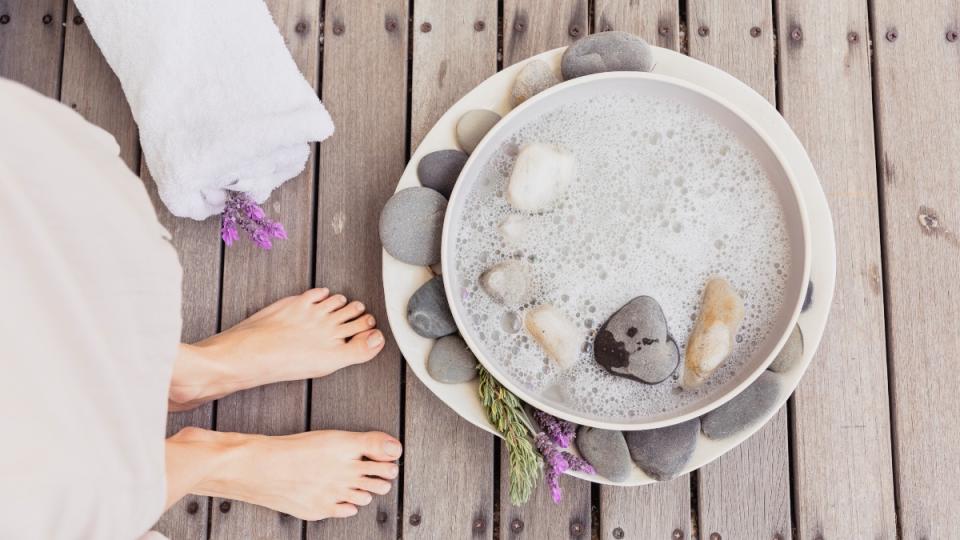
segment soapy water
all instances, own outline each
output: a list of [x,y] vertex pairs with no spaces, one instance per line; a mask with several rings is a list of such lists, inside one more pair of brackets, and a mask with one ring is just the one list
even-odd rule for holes
[[[780,308],[790,267],[789,240],[781,203],[758,161],[736,136],[704,112],[667,98],[650,99],[624,93],[607,93],[561,105],[515,131],[485,165],[467,198],[457,229],[455,263],[466,320],[482,354],[510,380],[556,408],[581,416],[614,422],[659,415],[703,399],[735,376],[770,332]],[[648,385],[609,374],[593,360],[593,338],[604,321],[633,297],[648,294],[661,304],[671,333],[681,349],[681,365],[672,377],[659,385]],[[733,353],[702,388],[692,391],[680,389],[684,347],[698,312],[703,285],[711,275],[725,276],[742,296],[746,310]],[[556,144],[575,154],[577,178],[553,209],[532,215],[511,208],[504,194],[518,149],[530,141]],[[576,365],[565,371],[547,357],[522,324],[525,311],[541,303],[558,306],[583,334],[582,352]],[[492,300],[479,285],[479,276],[488,268],[505,259],[524,260],[531,269],[535,301],[529,305],[505,307]],[[498,226],[509,216],[525,233],[505,239]]]

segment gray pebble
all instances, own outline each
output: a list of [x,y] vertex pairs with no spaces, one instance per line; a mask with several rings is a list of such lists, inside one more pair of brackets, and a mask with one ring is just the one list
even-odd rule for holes
[[579,426],[575,442],[580,453],[595,469],[598,474],[612,481],[621,482],[628,478],[633,467],[629,450],[623,432],[607,430],[585,426]]
[[738,395],[726,403],[702,416],[701,420],[703,433],[711,439],[722,439],[737,434],[759,421],[773,410],[776,405],[780,390],[780,384],[778,375],[765,370],[751,385]]
[[561,62],[561,72],[565,80],[596,73],[615,71],[636,71],[647,72],[652,70],[654,65],[652,49],[644,40],[632,34],[621,31],[610,31],[590,35],[574,43],[564,52]]
[[450,149],[431,152],[423,157],[418,164],[417,172],[419,180],[424,187],[430,188],[449,198],[461,171],[467,159],[467,154],[459,150]]
[[801,308],[801,312],[807,311],[812,304],[813,297],[814,291],[814,285],[812,281],[808,281],[808,286],[806,291],[804,300]]
[[778,373],[782,373],[793,368],[802,357],[803,353],[803,337],[799,325],[795,325],[794,329],[789,336],[783,347],[774,360],[767,369]]
[[441,338],[435,343],[428,357],[427,364],[427,369],[430,375],[436,380],[443,383],[453,384],[466,382],[472,380],[477,374],[476,368],[478,361],[462,338],[457,335],[450,335]]
[[650,384],[656,384],[665,380],[675,371],[679,364],[679,350],[675,342],[669,334],[664,314],[659,304],[650,296],[641,296],[633,299],[611,316],[600,328],[595,338],[594,349],[595,360],[611,374]]
[[380,239],[385,250],[393,257],[405,263],[416,265],[427,266],[440,262],[441,252],[442,227],[447,203],[446,199],[434,190],[422,187],[411,187],[395,193],[387,202],[381,213],[379,225]]
[[472,153],[480,141],[493,126],[501,119],[500,115],[492,111],[483,109],[470,110],[462,116],[458,122],[456,128],[456,135],[457,141],[461,148],[467,153]]
[[561,82],[556,76],[552,68],[545,62],[541,60],[532,60],[525,65],[518,74],[514,82],[511,93],[514,105],[518,105],[535,95],[552,86]]
[[407,308],[407,320],[417,334],[427,338],[435,339],[455,333],[457,329],[455,322],[451,313],[445,292],[442,276],[435,276],[419,288],[409,300]]
[[668,480],[677,476],[687,464],[695,449],[698,435],[700,430],[700,419],[696,418],[679,424],[662,428],[640,431],[629,431],[624,433],[632,460],[648,475],[658,481]]

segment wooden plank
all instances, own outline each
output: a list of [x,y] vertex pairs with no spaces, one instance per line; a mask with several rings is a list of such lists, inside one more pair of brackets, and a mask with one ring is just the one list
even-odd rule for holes
[[595,0],[594,31],[599,32],[614,30],[621,30],[639,35],[650,43],[658,46],[675,50],[679,50],[679,8],[677,0]]
[[20,82],[49,97],[58,98],[60,87],[60,70],[61,70],[65,5],[64,0],[39,0],[26,2],[14,0],[0,0],[0,76]]
[[[320,147],[320,189],[317,225],[317,283],[363,301],[387,337],[387,347],[373,360],[313,382],[311,427],[382,431],[399,436],[402,358],[386,324],[381,271],[381,248],[377,231],[380,210],[394,190],[405,163],[407,58],[408,47],[407,0],[387,0],[380,2],[357,2],[353,0],[326,0],[325,24],[323,97],[337,125],[337,133]],[[351,519],[309,523],[306,534],[310,538],[396,538],[399,509],[398,485],[387,496],[380,496]]]
[[884,325],[877,190],[874,150],[866,3],[859,0],[830,1],[778,1],[779,90],[781,111],[809,152],[825,190],[834,220],[838,257],[836,290],[829,321],[818,352],[795,394],[792,412],[795,528],[800,538],[892,538],[896,537],[884,336]]
[[887,0],[871,2],[875,64],[875,90],[879,141],[877,157],[880,162],[885,275],[895,446],[900,532],[904,538],[954,538],[960,530],[960,517],[951,498],[937,495],[943,488],[960,482],[960,434],[956,426],[956,413],[960,408],[960,399],[956,392],[960,379],[953,367],[960,341],[955,322],[960,314],[960,288],[956,280],[956,269],[960,264],[958,176],[960,136],[954,123],[960,115],[960,73],[957,68],[960,55],[960,14],[955,0],[936,0],[923,3],[923,7]]
[[[758,433],[716,461],[700,469],[698,475],[698,523],[703,539],[714,533],[731,538],[788,538],[791,530],[789,459],[789,445],[787,431],[787,414],[785,406]],[[706,0],[690,0],[687,6],[689,55],[723,69],[746,83],[772,103],[776,104],[772,5],[770,0],[751,0],[720,4]]]
[[[617,538],[621,532],[626,539],[674,538],[678,531],[681,538],[689,538],[692,530],[691,517],[690,476],[686,475],[676,479],[648,486],[626,488],[605,486],[599,486],[601,538]],[[634,0],[597,0],[594,29],[599,32],[609,28],[635,33],[651,43],[675,50],[679,48],[679,9],[677,0],[638,1]]]
[[[494,451],[493,436],[466,422],[439,400],[406,367],[405,435],[403,533],[404,538],[493,538],[493,505]],[[464,94],[497,70],[497,2],[493,0],[420,0],[414,4],[411,129],[411,153],[442,113]],[[441,493],[456,493],[455,497],[437,496]]]
[[[588,2],[584,0],[503,0],[503,65],[508,66],[544,51],[569,44],[588,33]],[[572,533],[571,527],[578,527],[585,538],[591,529],[591,484],[569,477],[562,478],[563,500],[556,505],[550,497],[548,489],[541,483],[529,501],[522,507],[515,507],[509,502],[508,469],[501,465],[500,478],[500,529],[502,538],[535,538],[552,539],[577,536]],[[501,464],[509,463],[505,447],[501,453]],[[511,527],[515,522],[522,524],[522,531],[518,532]]]
[[[273,193],[263,209],[283,223],[289,238],[275,243],[272,250],[264,252],[245,240],[226,250],[224,260],[222,313],[222,328],[226,329],[277,299],[302,292],[311,287],[313,266],[314,158],[312,154],[304,171],[296,178],[289,180]],[[226,397],[218,402],[217,430],[277,435],[304,431],[307,416],[307,382],[293,381],[253,389]],[[308,81],[316,87],[318,80],[320,0],[267,0],[268,7],[298,66]],[[214,499],[211,538],[301,538],[302,521],[266,508],[240,502]]]

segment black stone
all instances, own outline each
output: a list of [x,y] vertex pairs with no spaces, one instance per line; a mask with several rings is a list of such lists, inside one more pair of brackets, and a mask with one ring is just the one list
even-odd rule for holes
[[669,333],[662,309],[654,299],[648,296],[640,296],[632,300],[611,316],[600,328],[594,341],[594,356],[597,363],[614,375],[650,384],[657,384],[669,378],[678,367],[680,359],[679,348]]

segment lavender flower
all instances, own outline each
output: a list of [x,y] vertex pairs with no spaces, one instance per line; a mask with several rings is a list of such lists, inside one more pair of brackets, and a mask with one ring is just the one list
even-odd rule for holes
[[[544,458],[544,476],[552,498],[556,504],[561,501],[562,495],[559,483],[560,476],[569,470],[584,472],[592,474],[595,472],[592,466],[581,458],[561,449],[548,432],[542,432],[535,435],[534,442],[535,446]],[[535,416],[540,411],[535,411]]]
[[570,444],[576,436],[576,425],[572,423],[555,417],[539,410],[535,410],[533,414],[535,419],[538,424],[550,438],[552,442],[562,448],[568,448]]
[[222,215],[221,232],[221,237],[227,246],[231,246],[239,237],[239,229],[244,230],[254,244],[267,251],[272,248],[272,239],[287,239],[287,234],[282,224],[266,217],[265,212],[248,194],[240,192],[231,192],[228,198]]

